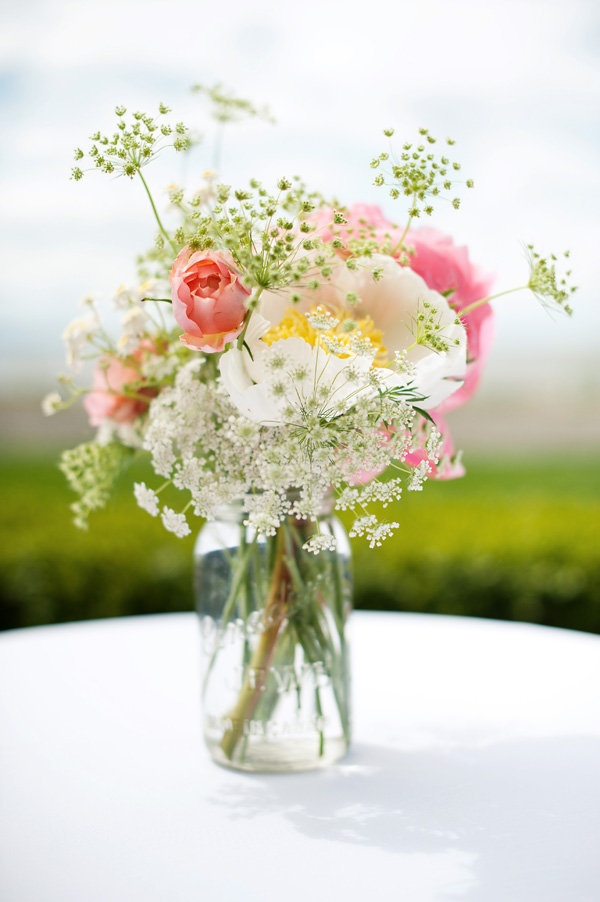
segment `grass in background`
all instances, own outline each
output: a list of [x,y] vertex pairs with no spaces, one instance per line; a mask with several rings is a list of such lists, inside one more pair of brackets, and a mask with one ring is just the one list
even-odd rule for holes
[[[387,514],[402,524],[395,538],[372,552],[361,541],[354,544],[356,604],[360,608],[437,612],[530,621],[600,633],[600,469],[595,459],[530,461],[472,461],[467,478],[448,483],[429,483],[422,493],[409,494]],[[93,516],[89,532],[80,532],[71,525],[69,504],[72,498],[53,455],[0,455],[0,488],[3,501],[0,516],[0,629],[84,619],[193,609],[191,556],[195,537],[179,540],[166,533],[160,523],[138,509],[131,495],[131,470],[107,509]],[[137,478],[148,478],[148,470],[138,465]]]
[[537,462],[497,462],[490,460],[472,465],[466,478],[449,483],[430,483],[421,497],[407,496],[396,510],[401,527],[394,545],[382,546],[371,564],[363,546],[359,547],[355,556],[362,607],[414,610],[529,621],[564,627],[600,632],[600,556],[598,552],[600,529],[600,469],[594,459],[570,461],[548,459]]

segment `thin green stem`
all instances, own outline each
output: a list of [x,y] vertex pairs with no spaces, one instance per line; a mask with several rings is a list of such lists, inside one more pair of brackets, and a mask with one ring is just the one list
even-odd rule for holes
[[314,691],[315,693],[315,708],[319,725],[318,733],[319,737],[319,758],[323,757],[325,746],[325,741],[324,732],[322,727],[323,717],[323,710],[321,702],[320,691],[317,684]]
[[221,742],[221,747],[227,758],[231,760],[238,743],[243,734],[244,724],[252,715],[260,699],[267,673],[270,668],[282,627],[287,614],[287,605],[290,588],[284,557],[285,532],[283,527],[278,531],[275,561],[271,579],[269,594],[266,600],[263,615],[263,628],[261,632],[236,703],[228,715],[231,725],[224,733]]
[[137,170],[137,171],[145,190],[151,206],[154,215],[160,231],[163,236],[176,253],[178,252],[178,248],[171,238],[163,225],[159,215],[150,190],[148,185],[140,169]]
[[237,339],[237,348],[240,350],[244,347],[245,337],[247,331],[253,310],[256,308],[258,301],[263,290],[261,286],[257,291],[253,299],[251,309],[250,307],[241,333]]
[[492,295],[487,296],[477,301],[458,311],[459,315],[461,318],[487,303],[509,294],[529,289],[529,285],[524,285],[505,290]]
[[407,222],[403,232],[398,242],[394,246],[391,251],[391,255],[395,256],[396,253],[404,248],[404,240],[410,228],[413,218],[414,217],[410,216]]
[[225,122],[219,122],[216,130],[213,149],[213,171],[218,172],[221,160],[225,126]]
[[233,579],[229,595],[224,605],[221,621],[215,642],[214,648],[206,669],[205,684],[206,686],[218,653],[223,635],[235,608],[238,596],[244,585],[244,582],[247,576],[247,563],[251,553],[254,543],[245,545],[241,554],[234,559],[233,570]]

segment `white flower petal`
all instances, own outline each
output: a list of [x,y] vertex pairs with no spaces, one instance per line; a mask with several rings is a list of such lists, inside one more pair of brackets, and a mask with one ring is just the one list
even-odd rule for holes
[[[222,355],[219,366],[223,383],[233,403],[246,416],[255,422],[274,426],[286,422],[284,411],[291,407],[297,411],[299,417],[309,401],[314,401],[321,416],[334,417],[350,403],[354,403],[367,386],[366,374],[371,368],[371,358],[353,356],[346,358],[340,358],[297,337],[282,339],[269,346],[255,337],[265,331],[260,323],[247,342],[248,348],[233,348]],[[300,370],[307,372],[307,378],[300,380],[293,376]]]
[[[356,268],[351,270],[343,263],[333,268],[331,278],[323,281],[317,290],[305,294],[297,308],[302,313],[319,304],[335,307],[344,304],[347,294],[353,293],[360,299],[353,309],[353,314],[358,318],[369,316],[383,335],[383,342],[391,360],[397,352],[406,352],[406,361],[414,366],[414,377],[412,381],[416,392],[427,398],[421,405],[426,408],[434,408],[459,388],[466,374],[466,332],[445,298],[437,292],[430,289],[422,278],[410,268],[401,266],[394,258],[379,253],[367,258],[355,259]],[[448,351],[437,351],[421,344],[415,345],[415,322],[425,302],[429,304],[449,346]],[[261,298],[261,313],[276,323],[282,318],[285,307],[285,295],[267,291]],[[386,385],[407,385],[407,377],[386,377]],[[373,269],[381,270],[381,278],[374,280]]]

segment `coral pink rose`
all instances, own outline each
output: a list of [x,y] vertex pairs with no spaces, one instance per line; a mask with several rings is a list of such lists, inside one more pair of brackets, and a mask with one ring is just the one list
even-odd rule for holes
[[139,364],[142,351],[140,350],[124,360],[115,356],[103,358],[95,368],[92,391],[85,398],[83,404],[88,416],[90,425],[98,427],[107,419],[122,424],[131,422],[145,412],[151,399],[157,394],[156,389],[143,387],[140,383],[142,378],[140,373]]
[[180,252],[174,262],[170,274],[174,318],[185,332],[179,339],[188,347],[208,353],[223,351],[226,343],[233,340],[241,333],[247,313],[246,301],[251,292],[241,282],[233,259],[230,254],[218,251],[195,251],[187,245]]
[[[414,251],[409,260],[409,266],[422,277],[429,287],[443,294],[452,290],[448,303],[458,312],[489,294],[493,277],[485,275],[470,262],[467,248],[454,245],[450,237],[431,228],[421,228],[409,232],[405,241]],[[467,335],[468,368],[463,385],[437,409],[446,412],[459,406],[470,398],[479,383],[483,365],[493,339],[493,312],[490,304],[486,303],[467,314],[462,319]]]

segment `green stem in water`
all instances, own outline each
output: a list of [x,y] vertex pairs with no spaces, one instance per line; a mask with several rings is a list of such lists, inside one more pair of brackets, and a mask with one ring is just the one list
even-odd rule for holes
[[[243,760],[251,734],[249,721],[257,718],[266,724],[278,702],[280,690],[268,683],[271,668],[293,660],[294,646],[301,645],[306,664],[323,666],[330,680],[345,737],[349,739],[350,730],[346,678],[347,653],[344,635],[345,611],[344,580],[337,557],[332,558],[333,572],[320,561],[315,572],[312,558],[302,561],[301,547],[308,535],[305,524],[292,523],[280,526],[274,539],[269,541],[265,550],[266,577],[264,588],[257,584],[259,595],[266,599],[263,612],[262,628],[252,652],[243,654],[244,679],[236,701],[225,717],[226,726],[220,744],[226,759]],[[328,623],[323,618],[330,601],[339,642],[330,635]],[[321,688],[317,683],[314,688],[314,704],[319,723],[323,715]],[[248,573],[249,561],[238,562],[235,585]],[[319,756],[324,754],[326,740],[323,728],[320,724],[317,728]],[[324,586],[319,583],[320,577],[325,577]],[[259,563],[255,579],[262,569]],[[301,691],[297,681],[295,690]]]
[[205,681],[206,686],[220,648],[221,640],[235,608],[239,593],[243,590],[246,574],[247,564],[256,541],[251,543],[242,545],[243,549],[236,561],[237,565],[229,595],[225,603],[223,610],[220,627],[212,654],[207,666]]
[[274,565],[263,616],[263,629],[251,658],[237,702],[227,716],[232,726],[226,730],[221,741],[221,747],[228,760],[232,759],[236,747],[243,733],[245,723],[252,715],[261,697],[265,681],[274,656],[282,626],[286,619],[288,597],[290,590],[290,579],[285,560],[285,528],[281,526],[278,533]]

